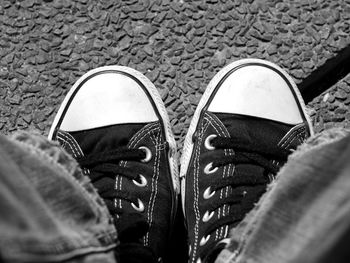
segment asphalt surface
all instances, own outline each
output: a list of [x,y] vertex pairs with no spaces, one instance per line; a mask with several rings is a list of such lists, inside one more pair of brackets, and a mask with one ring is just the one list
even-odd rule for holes
[[[345,48],[350,47],[350,0],[291,0],[287,1],[273,0],[240,0],[230,1],[208,0],[204,1],[134,0],[121,1],[109,0],[98,1],[94,0],[40,0],[8,1],[0,0],[0,132],[7,134],[19,130],[35,129],[42,133],[47,134],[55,113],[68,90],[79,77],[89,70],[101,66],[118,64],[132,67],[142,72],[154,82],[165,102],[179,147],[181,146],[196,106],[209,81],[222,67],[235,60],[248,57],[267,59],[281,66],[300,84],[314,71],[325,66]],[[308,104],[317,132],[336,126],[349,127],[350,77],[345,71],[340,79],[335,79],[335,84],[328,87]]]

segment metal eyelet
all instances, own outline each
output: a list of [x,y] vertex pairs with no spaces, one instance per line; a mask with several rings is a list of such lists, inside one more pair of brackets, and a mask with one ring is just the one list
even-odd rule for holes
[[139,182],[136,180],[132,180],[134,184],[140,187],[145,187],[147,184],[147,179],[141,174],[139,174],[139,177],[141,182]]
[[205,139],[204,145],[207,150],[215,150],[215,147],[211,145],[211,140],[215,138],[216,137],[218,136],[214,134],[210,135]]
[[274,174],[269,173],[268,175],[269,183],[273,182],[275,179],[276,178],[272,175]]
[[143,212],[144,210],[144,205],[140,199],[137,199],[138,201],[137,207],[134,203],[131,203],[131,205],[135,210],[139,212]]
[[213,163],[211,162],[205,166],[204,171],[205,174],[210,174],[215,173],[218,169],[218,167],[212,168]]
[[207,237],[202,237],[202,239],[200,241],[200,246],[204,246],[209,240],[210,239],[210,235],[205,236]]
[[211,192],[211,190],[209,186],[204,192],[203,194],[203,198],[206,199],[210,199],[213,195],[214,197],[215,191]]
[[209,213],[209,211],[206,211],[202,218],[203,223],[204,222],[208,222],[213,216],[215,212],[213,211]]
[[150,149],[144,146],[140,146],[139,149],[143,150],[145,152],[146,156],[145,158],[140,161],[142,162],[148,162],[150,161],[152,157],[152,153],[151,153]]

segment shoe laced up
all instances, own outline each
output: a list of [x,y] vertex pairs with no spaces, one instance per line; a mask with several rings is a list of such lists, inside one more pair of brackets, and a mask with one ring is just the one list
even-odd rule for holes
[[[141,241],[149,229],[149,225],[141,214],[145,209],[142,201],[136,197],[136,192],[132,193],[125,191],[119,191],[114,188],[116,174],[130,180],[138,187],[143,187],[147,185],[147,180],[145,176],[128,167],[119,166],[120,161],[129,161],[148,162],[151,158],[149,149],[145,147],[141,147],[137,149],[128,149],[124,147],[115,150],[92,154],[76,159],[83,169],[88,169],[88,173],[92,183],[97,189],[100,195],[104,200],[108,209],[115,220],[115,224],[118,231],[120,244],[117,249],[120,262],[145,262],[154,263],[158,260],[150,247],[143,246]],[[134,213],[126,212],[122,208],[115,206],[114,199],[121,199],[130,202],[131,206],[136,210]]]
[[[157,258],[167,258],[171,247],[166,241],[172,237],[177,207],[178,180],[177,161],[171,153],[176,151],[176,145],[165,106],[157,89],[152,82],[140,72],[128,67],[113,65],[94,69],[86,73],[74,84],[61,106],[55,118],[49,133],[50,139],[59,141],[63,148],[75,158],[83,169],[84,175],[88,176],[114,218],[121,247],[128,237],[130,232],[142,233],[140,245],[151,248]],[[148,228],[146,232],[134,227],[129,214],[139,214]],[[134,251],[132,247],[127,254],[133,255]],[[144,258],[134,262],[146,262]]]
[[181,162],[182,197],[188,231],[190,262],[211,262],[229,239],[229,231],[242,221],[247,213],[251,211],[286,160],[288,155],[312,133],[311,122],[306,112],[305,105],[293,80],[284,70],[272,63],[257,59],[243,59],[231,63],[219,71],[209,83],[198,105],[194,114],[186,136]]
[[[205,212],[203,216],[202,221],[207,224],[200,240],[200,244],[203,248],[199,254],[199,258],[207,258],[215,248],[215,243],[205,249],[205,245],[208,241],[212,233],[224,226],[234,226],[242,221],[247,212],[251,210],[260,197],[266,191],[266,186],[277,173],[281,166],[286,161],[290,151],[284,150],[277,148],[264,149],[258,144],[251,141],[243,141],[240,139],[221,137],[213,134],[208,136],[205,141],[205,146],[208,150],[212,150],[214,155],[216,150],[232,149],[234,153],[230,155],[221,156],[214,161],[207,164],[204,169],[205,178],[203,178],[204,185],[207,185],[203,193],[203,198],[207,200],[213,197],[215,193],[229,186],[233,189],[232,194],[209,202],[205,203],[204,208]],[[215,177],[214,175],[218,168],[229,164],[240,165],[249,165],[250,169],[242,169],[238,172],[235,172],[233,176],[227,177]],[[231,207],[230,212],[221,218],[215,220],[211,220],[217,210],[227,205]],[[250,193],[248,196],[245,191],[235,191],[233,190],[240,187],[245,187],[250,189]]]
[[96,187],[98,192],[105,202],[110,212],[116,219],[124,213],[124,210],[119,207],[115,206],[115,199],[121,199],[129,202],[134,209],[138,212],[143,212],[144,208],[144,204],[137,196],[136,191],[132,193],[129,191],[115,190],[115,176],[118,175],[130,180],[138,187],[146,186],[147,180],[145,176],[133,169],[119,165],[119,162],[124,161],[129,161],[148,162],[150,158],[151,153],[149,149],[145,147],[141,147],[137,149],[129,149],[124,147],[115,150],[92,154],[77,159],[78,162],[83,169],[88,169],[88,173],[92,183]]

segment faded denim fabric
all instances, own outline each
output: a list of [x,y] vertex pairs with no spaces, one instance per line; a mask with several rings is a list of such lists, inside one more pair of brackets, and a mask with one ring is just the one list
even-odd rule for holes
[[308,142],[291,155],[288,162],[279,173],[277,179],[269,187],[268,191],[259,202],[253,211],[235,228],[231,230],[231,241],[228,247],[221,252],[216,262],[221,263],[286,263],[306,262],[310,263],[331,262],[350,262],[348,246],[350,237],[350,136],[339,130],[331,130],[308,140]]
[[[83,176],[75,161],[53,142],[49,142],[41,136],[19,133],[11,139],[0,135],[0,262],[25,262],[116,263],[115,252],[117,234],[110,216],[103,202],[90,183],[87,177]],[[339,258],[347,247],[350,235],[350,136],[339,130],[335,130],[312,138],[295,152],[252,212],[248,214],[244,221],[231,231],[231,243],[218,257],[217,262],[254,263],[287,263],[306,262],[313,263],[340,262]],[[344,248],[338,253],[334,253],[338,248]],[[344,262],[348,259],[341,258]]]
[[55,262],[84,263],[91,262],[112,263],[116,262],[115,252],[117,234],[112,220],[105,205],[90,183],[87,177],[83,176],[75,161],[54,143],[38,135],[31,135],[27,133],[19,133],[10,139],[0,134],[0,262]]

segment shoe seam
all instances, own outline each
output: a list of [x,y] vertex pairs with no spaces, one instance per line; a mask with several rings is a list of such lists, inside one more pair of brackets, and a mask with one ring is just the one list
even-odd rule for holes
[[[157,122],[152,123],[148,124],[136,133],[131,139],[128,144],[128,148],[131,148],[138,144],[142,139],[148,135],[154,130],[159,129],[159,126]],[[121,176],[117,175],[115,185],[116,183],[116,190],[122,191],[122,185],[123,179]],[[123,167],[125,167],[126,166],[128,162],[127,161],[123,161],[119,164]],[[122,208],[122,201],[123,200],[119,199],[119,207]],[[117,206],[116,202],[118,201],[115,198],[115,205]],[[119,180],[119,184],[118,186],[118,182]]]
[[[154,129],[159,129],[159,125],[158,122],[156,122],[154,123],[148,124],[134,135],[131,139],[129,143],[130,147],[134,145],[135,145],[147,135],[148,135],[151,130]],[[142,136],[143,137],[139,139],[140,136]],[[135,141],[136,139],[136,143]]]
[[300,124],[300,126],[295,127],[286,134],[281,140],[278,144],[280,147],[285,148],[287,147],[285,145],[289,143],[293,140],[296,135],[296,134],[300,133],[305,132],[306,129],[304,124]]
[[68,133],[67,133],[60,130],[57,133],[57,139],[61,140],[66,144],[64,145],[68,145],[72,151],[74,157],[76,158],[84,156],[84,154],[78,143],[76,141],[73,136],[72,136]]
[[[56,135],[56,137],[59,141],[63,141],[64,143],[62,146],[63,148],[67,146],[67,144],[70,148],[75,158],[83,157],[84,155],[84,154],[80,146],[73,136],[67,132],[60,130],[59,130]],[[81,168],[83,173],[86,175],[90,175],[90,170],[86,168]]]
[[[152,191],[154,194],[152,199],[152,194],[150,200],[151,205],[148,206],[149,225],[150,229],[152,227],[153,217],[153,211],[154,207],[158,194],[158,188],[159,172],[159,168],[160,164],[159,160],[160,158],[159,153],[160,149],[158,149],[161,144],[160,143],[161,136],[160,130],[157,134],[157,138],[154,138],[155,140],[156,155],[153,168],[154,169],[154,173],[152,173],[156,176],[153,176],[152,177],[152,186],[154,181],[155,183],[155,194],[153,190]],[[147,232],[147,243],[148,245],[149,232]],[[153,134],[154,135],[150,137],[152,137],[155,135]],[[154,177],[156,178],[154,179],[153,179]]]
[[[225,134],[226,135],[224,131],[216,121],[210,114],[206,113],[206,115],[204,118],[208,119],[207,120],[215,130],[217,134],[221,135],[220,136],[224,135],[226,138]],[[218,213],[217,217],[218,219],[225,215],[225,210],[220,208],[218,209]],[[218,228],[215,232],[215,240],[218,240],[221,235],[221,233],[222,229],[220,227],[220,234]],[[225,166],[221,177],[225,177],[226,171]],[[222,199],[222,190],[220,190],[220,199]],[[220,130],[220,132],[215,125],[215,124],[217,125]],[[226,156],[226,148],[224,151],[224,152]]]
[[[212,119],[211,123],[213,127],[220,136],[224,135],[224,136],[229,138],[231,137],[227,129],[219,119],[213,114],[206,112],[206,116],[205,117]],[[226,232],[226,230],[224,231],[224,228],[227,229],[227,227],[222,227],[220,228],[220,232],[219,234],[217,229],[216,234],[215,240],[221,239],[224,238],[225,234],[223,232]],[[235,165],[229,164],[227,170],[225,165],[222,176],[224,178],[229,176],[230,174],[231,167],[235,167],[233,166]],[[224,149],[225,156],[226,155],[234,154],[234,151],[231,149]],[[226,212],[224,208],[223,207],[221,214],[222,217],[226,216]],[[229,194],[228,193],[228,187],[226,187],[226,191],[225,196],[226,198]],[[218,132],[218,131],[215,126],[216,124],[220,129],[222,133]],[[227,213],[231,212],[230,211],[230,206],[227,206]],[[220,199],[222,199],[222,194],[223,190],[221,190],[220,193]]]
[[199,185],[198,181],[199,173],[200,164],[199,166],[200,146],[203,140],[203,136],[209,125],[210,124],[207,119],[204,119],[199,129],[199,134],[197,144],[195,148],[195,156],[194,161],[195,165],[194,174],[194,199],[195,199],[193,204],[196,217],[195,220],[195,224],[194,228],[195,234],[195,239],[193,245],[193,249],[192,260],[190,261],[194,262],[195,257],[194,259],[193,255],[197,255],[197,251],[199,234],[199,230],[200,212],[198,201],[199,201]]
[[[153,144],[156,145],[156,144],[152,135],[152,133],[157,132],[155,131],[160,131],[160,127],[158,121],[153,123],[148,124],[140,130],[133,136],[129,142],[128,147],[128,148],[132,148],[134,147],[142,141],[146,136],[150,137]],[[150,215],[149,213],[150,205],[148,205],[147,208],[147,222],[150,223],[151,221]],[[143,239],[143,241],[144,245],[148,245],[148,231],[146,235]],[[119,188],[116,189],[122,191],[122,179],[119,175],[118,181],[119,179]],[[152,176],[152,181],[151,185],[152,189],[151,193],[154,193],[153,192],[153,184],[154,170]],[[126,166],[128,162],[126,161],[121,163],[121,165],[125,167]],[[122,203],[120,199],[119,202],[119,206],[122,207]],[[149,204],[152,197],[152,194],[148,202]],[[156,148],[156,155],[158,154]],[[156,165],[156,162],[153,164]]]

